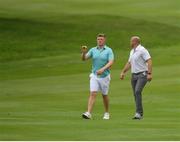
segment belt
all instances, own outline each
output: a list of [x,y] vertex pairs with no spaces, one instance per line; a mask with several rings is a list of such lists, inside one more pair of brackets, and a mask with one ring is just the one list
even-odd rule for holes
[[132,75],[138,75],[144,73],[148,74],[147,73],[147,71],[142,71],[144,72],[132,73]]

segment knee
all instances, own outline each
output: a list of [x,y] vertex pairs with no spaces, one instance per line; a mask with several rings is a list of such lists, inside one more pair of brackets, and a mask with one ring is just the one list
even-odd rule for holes
[[135,95],[140,95],[141,94],[141,90],[135,90]]
[[90,94],[92,97],[96,97],[97,93],[98,92],[90,92]]

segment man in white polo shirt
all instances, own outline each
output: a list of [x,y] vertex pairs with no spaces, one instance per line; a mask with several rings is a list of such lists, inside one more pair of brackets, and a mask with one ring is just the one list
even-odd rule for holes
[[143,89],[147,82],[152,80],[152,60],[148,50],[143,47],[140,42],[140,38],[137,36],[133,36],[130,42],[132,50],[131,49],[129,59],[128,61],[124,67],[120,75],[120,79],[123,80],[126,72],[131,68],[132,77],[131,82],[134,96],[136,105],[136,112],[134,117],[132,118],[135,119],[142,119],[143,117],[143,112],[142,97],[142,93]]
[[82,47],[82,60],[84,61],[90,58],[92,59],[92,72],[90,75],[90,94],[88,102],[88,107],[86,112],[82,114],[82,117],[86,119],[90,119],[91,118],[91,114],[95,101],[96,96],[98,91],[99,91],[102,93],[105,110],[105,112],[103,118],[104,119],[108,119],[110,118],[109,111],[109,101],[108,94],[110,82],[110,68],[112,65],[114,61],[114,55],[112,49],[105,45],[106,41],[106,36],[103,34],[99,34],[97,37],[97,46],[92,48],[87,52],[87,48],[86,47]]

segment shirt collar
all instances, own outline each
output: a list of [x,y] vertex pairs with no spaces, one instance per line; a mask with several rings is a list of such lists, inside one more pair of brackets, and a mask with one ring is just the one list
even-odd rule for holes
[[101,48],[98,46],[95,48],[100,49],[106,49],[106,45],[105,44],[103,48]]
[[141,44],[140,44],[135,48],[133,49],[134,51],[135,52],[139,50],[141,46]]
[[141,44],[140,44],[134,49],[138,50],[141,46]]

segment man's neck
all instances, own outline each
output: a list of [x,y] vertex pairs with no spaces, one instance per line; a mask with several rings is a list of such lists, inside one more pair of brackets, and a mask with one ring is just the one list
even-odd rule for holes
[[105,45],[98,45],[98,48],[102,48],[100,49],[104,48]]
[[140,44],[136,45],[132,48],[135,50]]

